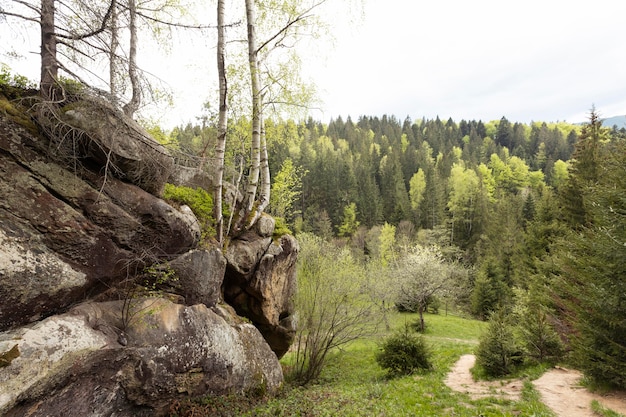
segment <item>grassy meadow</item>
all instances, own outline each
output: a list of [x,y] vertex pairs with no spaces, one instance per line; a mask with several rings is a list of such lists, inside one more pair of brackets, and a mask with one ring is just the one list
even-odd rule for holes
[[[301,416],[305,417],[330,416],[457,416],[461,417],[520,416],[555,416],[539,399],[530,382],[525,382],[521,400],[514,401],[491,398],[472,400],[468,395],[452,391],[443,382],[449,370],[462,354],[472,353],[487,323],[444,314],[434,315],[430,314],[425,317],[427,328],[424,336],[431,349],[434,369],[428,372],[390,379],[375,361],[375,354],[384,338],[417,319],[417,314],[395,313],[389,317],[389,328],[370,338],[354,342],[343,349],[332,353],[319,381],[304,387],[295,387],[287,383],[282,391],[275,397],[249,396],[245,398],[237,397],[216,400],[212,399],[198,405],[194,413],[179,415],[244,416]],[[287,354],[281,361],[288,379],[291,356]]]

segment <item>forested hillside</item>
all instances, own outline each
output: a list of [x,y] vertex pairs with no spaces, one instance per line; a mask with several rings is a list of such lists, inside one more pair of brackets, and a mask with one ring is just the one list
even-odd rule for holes
[[[567,165],[578,137],[580,125],[535,123],[531,126],[510,122],[505,118],[494,122],[439,120],[400,121],[393,117],[362,117],[356,122],[339,118],[326,125],[310,119],[305,123],[267,121],[268,151],[274,190],[270,212],[284,218],[293,230],[311,232],[326,237],[350,237],[386,223],[398,226],[402,232],[411,235],[421,229],[438,231],[439,244],[456,245],[464,251],[468,260],[475,259],[478,242],[489,230],[495,216],[511,217],[502,212],[517,207],[521,217],[524,203],[529,211],[567,177]],[[189,126],[173,130],[172,136],[183,149],[197,153],[214,134],[211,129]],[[230,151],[231,165],[235,167],[237,158],[246,157],[245,149],[237,149],[235,144]],[[521,226],[522,218],[514,219]],[[533,213],[525,212],[527,219]]]
[[[356,121],[337,118],[326,125],[311,119],[303,123],[266,121],[266,132],[273,187],[269,212],[283,221],[295,234],[310,233],[350,248],[356,262],[361,263],[382,282],[378,298],[406,307],[397,291],[403,285],[397,274],[414,274],[415,267],[433,269],[432,275],[447,276],[445,285],[424,277],[417,286],[434,290],[413,295],[413,308],[419,311],[443,301],[484,320],[506,305],[503,315],[525,320],[527,353],[536,359],[560,354],[562,346],[578,354],[590,367],[588,374],[624,387],[625,344],[621,298],[626,259],[623,179],[626,130],[604,128],[593,110],[589,123],[583,126],[560,123],[513,124],[504,117],[498,121],[400,120],[393,117],[361,117]],[[198,153],[209,148],[216,133],[210,128],[190,125],[176,129],[164,138],[184,152]],[[227,150],[228,180],[235,182],[243,173],[238,167],[246,159],[245,134],[238,145],[233,141]],[[246,130],[244,120],[230,126],[231,138]],[[433,266],[443,262],[451,266],[445,274]],[[415,247],[435,247],[436,253],[415,251]],[[559,333],[560,342],[548,335]],[[606,332],[588,331],[604,327]]]

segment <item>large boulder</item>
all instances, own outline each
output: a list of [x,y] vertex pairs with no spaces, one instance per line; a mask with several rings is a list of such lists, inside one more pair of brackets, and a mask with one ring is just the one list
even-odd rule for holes
[[281,357],[287,352],[295,335],[295,326],[293,298],[296,290],[296,263],[299,247],[295,238],[289,235],[282,236],[279,241],[273,242],[271,236],[275,225],[270,217],[262,216],[254,229],[249,231],[231,242],[226,252],[228,263],[224,280],[224,296],[226,301],[236,309],[237,313],[250,319],[259,329],[277,356]]
[[[112,107],[104,100],[85,94],[73,102],[60,109],[61,119],[51,121],[60,125],[65,135],[74,138],[77,143],[72,144],[71,151],[74,156],[107,168],[112,175],[130,182],[155,195],[160,195],[174,165],[174,160],[165,147],[158,143],[137,123]],[[59,149],[68,149],[62,142]]]
[[104,178],[90,171],[72,172],[65,169],[39,152],[37,139],[24,129],[10,122],[0,115],[0,223],[3,229],[0,238],[0,331],[62,311],[68,306],[84,299],[87,294],[100,292],[156,261],[168,260],[196,246],[200,236],[199,229],[190,217],[136,186],[111,177]]
[[[160,415],[173,399],[258,389],[275,390],[284,378],[278,359],[290,345],[294,332],[292,296],[295,290],[296,241],[287,235],[273,242],[274,221],[265,215],[254,229],[233,240],[226,251],[201,244],[199,222],[187,205],[176,209],[157,196],[168,173],[169,156],[155,163],[161,151],[152,142],[127,144],[122,137],[131,124],[106,105],[102,113],[78,103],[63,108],[63,118],[50,102],[35,106],[38,117],[55,116],[38,124],[46,130],[46,137],[38,135],[34,124],[17,125],[0,113],[0,415],[16,416],[107,415],[125,416]],[[141,161],[142,146],[148,147],[146,164]]]
[[175,278],[169,282],[165,283],[165,286],[170,287],[172,292],[184,297],[185,304],[192,305],[200,303],[210,307],[212,307],[222,301],[222,285],[227,261],[218,248],[212,249],[201,249],[193,250],[184,254],[165,265],[161,265],[160,269],[165,270],[164,273],[172,272]]
[[[124,322],[125,301],[82,304],[66,314],[49,318],[35,325],[10,332],[0,333],[0,360],[5,352],[14,352],[7,364],[0,368],[0,414],[11,416],[117,415],[126,416],[157,415],[164,411],[170,401],[182,394],[194,396],[210,393],[219,394],[262,389],[272,393],[281,385],[283,377],[281,368],[276,357],[255,327],[239,320],[226,308],[210,309],[203,305],[183,306],[160,298],[132,299],[132,320]],[[124,327],[124,342],[120,344],[119,334]]]

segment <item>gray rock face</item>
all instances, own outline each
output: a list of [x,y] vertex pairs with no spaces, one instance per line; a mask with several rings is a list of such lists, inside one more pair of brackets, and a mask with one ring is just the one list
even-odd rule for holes
[[193,396],[243,391],[263,386],[271,393],[283,383],[282,371],[277,359],[255,327],[240,321],[225,309],[219,308],[210,309],[201,304],[185,307],[160,298],[134,299],[132,319],[125,326],[126,347],[120,345],[115,336],[123,322],[124,302],[90,303],[79,306],[67,314],[51,317],[33,326],[0,334],[0,353],[17,344],[20,354],[8,365],[0,369],[0,414],[15,415],[46,416],[77,415],[116,415],[120,416],[151,415],[165,408],[170,400],[183,393]]
[[226,260],[219,249],[213,249],[211,250],[193,250],[182,255],[169,263],[168,267],[172,269],[176,276],[176,280],[170,284],[174,289],[174,293],[182,295],[185,299],[185,304],[190,305],[201,303],[209,307],[213,307],[218,303],[222,301],[222,294],[221,290],[226,264]]
[[64,122],[68,124],[68,129],[80,143],[72,148],[73,153],[77,148],[84,151],[79,157],[92,159],[97,165],[109,168],[112,175],[128,181],[153,194],[159,195],[174,166],[174,161],[165,148],[153,139],[134,121],[125,117],[108,106],[105,101],[92,98],[85,97],[80,101],[72,104],[63,113]]
[[113,285],[130,274],[160,259],[168,259],[185,252],[197,244],[199,237],[197,229],[190,226],[190,218],[158,198],[135,186],[113,178],[107,178],[105,183],[95,174],[85,171],[82,179],[36,152],[37,144],[35,138],[0,118],[0,222],[2,226],[0,253],[0,331],[59,311],[90,293]]
[[[224,255],[219,249],[199,248],[200,230],[196,217],[186,205],[177,210],[156,196],[169,172],[169,155],[159,159],[159,147],[147,151],[135,141],[124,142],[125,128],[136,130],[106,109],[97,123],[92,120],[94,110],[83,106],[66,111],[67,123],[77,128],[82,162],[67,169],[64,158],[49,158],[49,145],[66,151],[67,144],[51,137],[50,143],[16,125],[0,113],[0,415],[13,416],[150,416],[163,414],[170,401],[182,395],[200,396],[258,389],[276,390],[284,379],[277,357],[286,352],[294,333],[292,296],[295,290],[295,261],[298,250],[297,241],[288,235],[273,243],[274,219],[262,217],[253,229],[233,241]],[[170,277],[149,290],[144,281],[160,276]],[[253,323],[245,322],[237,314],[247,317]],[[110,129],[116,134],[107,138]]]
[[224,296],[226,301],[234,307],[239,314],[248,318],[255,323],[277,355],[281,357],[286,353],[295,335],[294,307],[292,298],[296,290],[295,264],[299,248],[296,240],[291,236],[283,236],[279,242],[272,243],[271,238],[247,231],[241,238],[230,243],[226,255],[228,265],[224,281]]

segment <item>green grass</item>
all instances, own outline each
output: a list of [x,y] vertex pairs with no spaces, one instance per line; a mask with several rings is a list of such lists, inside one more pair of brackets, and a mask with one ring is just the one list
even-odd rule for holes
[[620,413],[614,411],[603,406],[597,400],[593,400],[591,404],[591,408],[593,412],[599,416],[604,417],[624,417],[624,415]]
[[[303,416],[307,417],[338,416],[431,416],[485,417],[506,416],[522,416],[551,417],[555,416],[541,402],[531,383],[526,383],[520,401],[511,401],[492,398],[473,400],[465,394],[451,391],[444,383],[445,376],[461,355],[473,352],[480,334],[485,327],[485,323],[450,315],[427,315],[425,338],[433,350],[433,370],[398,378],[389,379],[384,371],[376,363],[374,357],[384,337],[403,327],[406,321],[413,322],[418,316],[404,313],[389,316],[390,328],[369,339],[357,341],[330,356],[319,381],[305,388],[286,386],[276,397],[253,400],[244,400],[227,408],[233,414],[220,414],[212,411],[210,415],[265,416]],[[289,360],[288,354],[281,362],[288,368]]]

